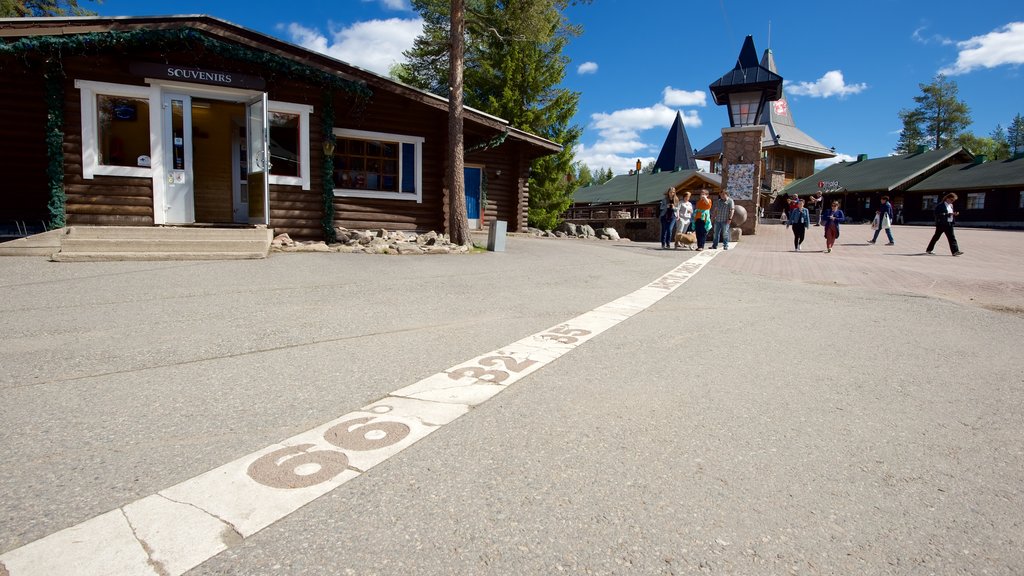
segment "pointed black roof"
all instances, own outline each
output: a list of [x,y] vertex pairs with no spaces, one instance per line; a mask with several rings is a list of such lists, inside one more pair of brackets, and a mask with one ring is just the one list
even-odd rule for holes
[[684,126],[681,113],[677,111],[677,115],[666,139],[656,162],[654,168],[665,172],[672,171],[678,168],[693,170],[697,169],[696,161],[693,155],[693,150]]
[[724,105],[728,103],[726,94],[740,92],[764,90],[767,94],[767,101],[777,100],[781,96],[783,77],[761,65],[758,60],[752,37],[748,35],[746,37],[735,67],[709,86],[710,90],[717,105]]
[[[757,123],[767,127],[761,144],[765,149],[776,148],[785,148],[807,153],[816,158],[830,158],[835,156],[834,151],[825,146],[796,126],[792,109],[783,90],[780,90],[778,100],[766,104]],[[694,154],[697,159],[714,159],[722,153],[722,139],[720,137]],[[759,65],[777,74],[777,70],[774,54],[771,49],[766,49]]]

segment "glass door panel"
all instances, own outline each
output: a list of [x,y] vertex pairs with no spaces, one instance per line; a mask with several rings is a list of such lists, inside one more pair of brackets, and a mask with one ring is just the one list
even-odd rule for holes
[[166,187],[165,198],[165,222],[170,223],[193,223],[195,219],[194,202],[194,188],[192,168],[192,131],[191,96],[176,94],[163,95],[164,139],[163,147],[165,151],[164,165]]
[[264,93],[247,103],[246,150],[248,158],[246,183],[249,201],[249,222],[257,224],[269,224],[269,173],[270,167],[268,122],[267,111],[267,97]]

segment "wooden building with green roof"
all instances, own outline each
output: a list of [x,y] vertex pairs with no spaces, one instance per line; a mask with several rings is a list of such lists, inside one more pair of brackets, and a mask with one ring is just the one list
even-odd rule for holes
[[856,161],[839,162],[785,188],[784,193],[807,198],[821,191],[827,200],[838,199],[848,217],[854,220],[868,220],[873,216],[882,196],[888,196],[900,216],[897,221],[930,225],[933,221],[933,208],[943,195],[951,191],[959,195],[960,222],[967,225],[1024,226],[1024,160],[1021,155],[1009,160],[986,162],[983,156],[976,157],[961,146],[871,159],[861,154]]

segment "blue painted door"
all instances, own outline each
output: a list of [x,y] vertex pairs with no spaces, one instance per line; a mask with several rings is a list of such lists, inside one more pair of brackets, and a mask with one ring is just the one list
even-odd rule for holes
[[471,228],[476,229],[480,228],[481,210],[481,201],[482,169],[478,167],[464,167],[464,181],[467,216]]

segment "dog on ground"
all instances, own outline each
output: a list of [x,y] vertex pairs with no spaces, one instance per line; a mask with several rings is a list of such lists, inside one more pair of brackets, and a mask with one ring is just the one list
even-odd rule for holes
[[686,246],[691,249],[696,243],[696,237],[695,233],[691,232],[680,232],[675,234],[675,241],[676,245],[682,244]]

